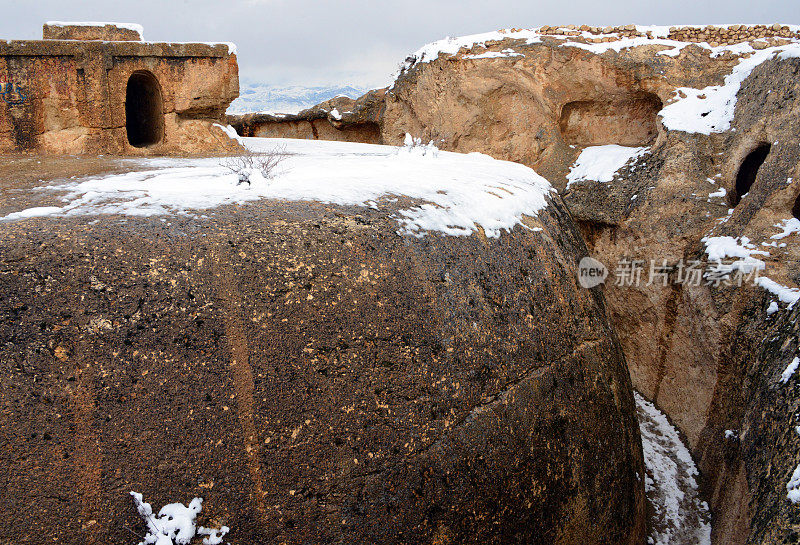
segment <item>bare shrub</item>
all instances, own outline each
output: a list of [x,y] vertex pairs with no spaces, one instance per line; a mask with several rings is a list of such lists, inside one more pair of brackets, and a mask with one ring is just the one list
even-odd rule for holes
[[238,184],[247,183],[249,186],[253,180],[253,176],[260,176],[266,180],[274,177],[276,167],[289,156],[284,147],[279,147],[266,152],[258,153],[248,150],[241,154],[224,158],[220,161],[220,165],[238,176]]

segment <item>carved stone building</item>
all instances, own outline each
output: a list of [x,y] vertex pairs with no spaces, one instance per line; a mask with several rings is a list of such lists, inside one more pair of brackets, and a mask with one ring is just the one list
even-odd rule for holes
[[172,153],[194,153],[235,150],[238,146],[218,124],[224,122],[226,109],[239,93],[237,58],[233,46],[223,43],[144,43],[139,25],[92,23],[49,23],[44,25],[43,40],[19,41],[0,41],[0,152],[35,150],[50,153],[105,153],[135,155],[154,155]]

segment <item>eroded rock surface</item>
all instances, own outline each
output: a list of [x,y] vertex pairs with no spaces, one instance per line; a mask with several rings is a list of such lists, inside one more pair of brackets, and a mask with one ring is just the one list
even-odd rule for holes
[[[771,373],[788,363],[786,348],[777,356],[763,353],[762,343],[777,344],[773,322],[785,319],[788,304],[797,297],[799,249],[791,222],[800,216],[800,144],[796,129],[800,120],[797,49],[779,49],[759,58],[765,48],[797,43],[793,30],[780,25],[753,28],[735,25],[724,30],[670,29],[668,37],[697,43],[676,43],[632,27],[613,36],[597,36],[594,29],[545,29],[541,33],[514,31],[500,41],[477,39],[474,46],[459,50],[458,40],[432,47],[411,59],[388,96],[383,128],[386,142],[397,142],[406,131],[459,151],[479,151],[531,165],[559,187],[594,256],[607,264],[612,274],[604,289],[616,332],[620,337],[635,387],[657,403],[681,429],[699,464],[714,513],[714,542],[726,544],[791,542],[797,538],[785,489],[800,442],[788,428],[796,424],[790,401],[774,402],[773,383],[757,373]],[[722,256],[742,267],[753,265],[770,281],[754,287],[751,276],[742,286],[708,283],[702,275],[697,286],[678,282],[677,264],[700,261],[703,273],[711,260],[705,237],[727,237],[740,255]],[[608,144],[647,147],[645,154],[617,171],[611,182],[586,180],[567,184],[569,171],[585,147]],[[730,119],[721,114],[714,87],[730,83],[748,62],[753,63],[730,99]],[[688,95],[697,107],[683,112],[680,127],[669,128],[663,108]],[[616,285],[614,272],[629,260],[642,260],[640,281]],[[667,265],[669,278],[648,283],[651,267]],[[748,429],[739,441],[725,431]],[[783,332],[784,346],[794,342],[790,334]],[[759,417],[770,423],[757,430]]]
[[653,40],[618,48],[577,38],[509,32],[507,38],[501,33],[486,39],[477,38],[474,47],[462,49],[455,54],[435,57],[435,43],[429,58],[424,51],[410,58],[387,96],[382,131],[384,142],[399,145],[407,133],[435,142],[444,149],[466,152],[478,151],[528,165],[557,185],[561,185],[582,146],[610,144],[647,147],[657,141],[660,123],[657,114],[680,87],[719,84],[739,59],[730,53],[711,58],[710,51],[696,44]]
[[297,114],[261,113],[228,116],[228,123],[235,128],[239,135],[249,137],[292,138],[355,142],[374,144],[381,144],[380,124],[384,108],[385,89],[371,91],[355,100],[345,96],[339,96],[302,111]]
[[44,535],[63,543],[129,542],[139,523],[127,491],[141,492],[156,505],[204,497],[204,515],[233,529],[227,539],[238,542],[640,544],[644,538],[643,463],[630,381],[600,293],[577,287],[576,264],[586,249],[561,200],[554,194],[549,206],[502,236],[400,236],[395,214],[409,199],[383,203],[378,209],[271,200],[216,209],[209,218],[85,216],[0,223],[0,375],[1,462],[5,472],[0,539],[40,544]]

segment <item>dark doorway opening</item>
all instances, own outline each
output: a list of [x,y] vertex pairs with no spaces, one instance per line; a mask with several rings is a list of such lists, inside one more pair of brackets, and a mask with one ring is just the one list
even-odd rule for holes
[[734,206],[738,205],[742,197],[749,192],[751,187],[755,180],[759,169],[766,159],[772,146],[768,143],[761,143],[752,151],[746,156],[741,165],[737,174],[735,188],[731,196],[731,204]]
[[147,147],[158,143],[162,140],[164,132],[163,102],[159,83],[152,73],[145,71],[136,71],[130,77],[127,85],[125,106],[127,138],[130,144],[135,147]]
[[794,218],[799,219],[800,219],[800,194],[795,201],[794,205],[792,209],[792,214]]

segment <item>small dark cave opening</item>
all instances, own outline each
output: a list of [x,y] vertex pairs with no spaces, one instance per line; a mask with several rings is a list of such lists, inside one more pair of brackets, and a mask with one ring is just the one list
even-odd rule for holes
[[771,144],[767,143],[760,143],[757,147],[746,156],[742,162],[736,177],[735,187],[730,199],[732,207],[738,205],[742,197],[749,192],[757,176],[759,169],[765,161],[770,152]]

